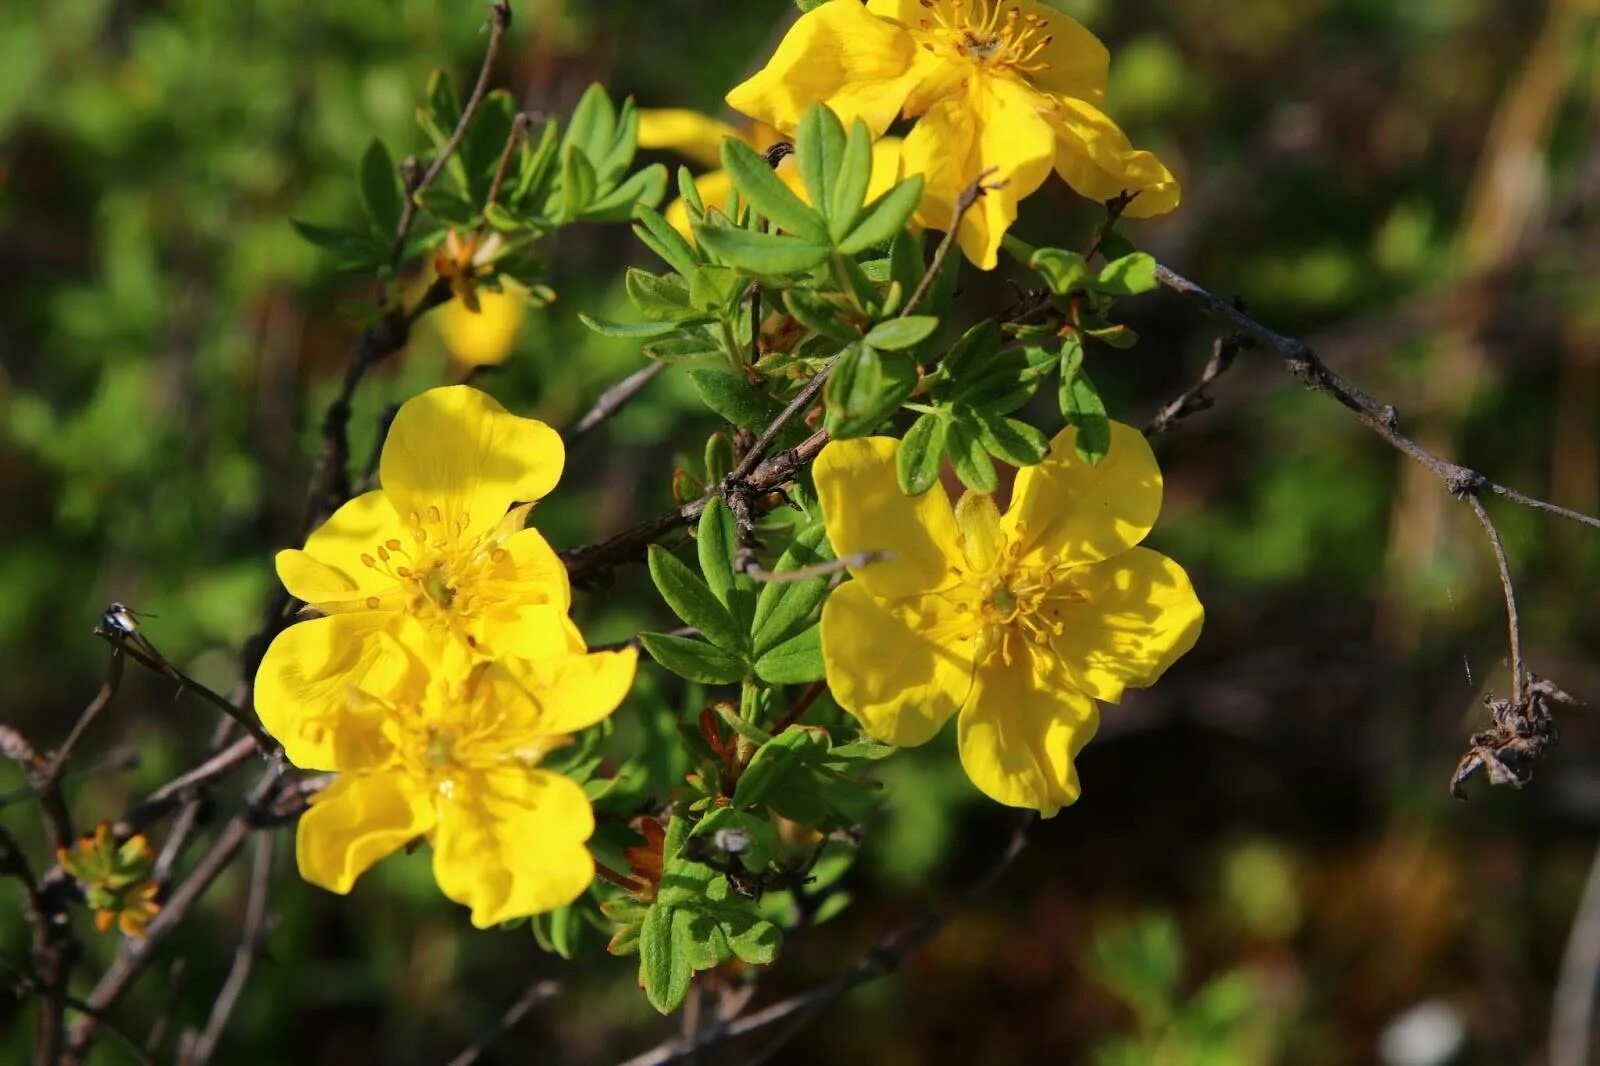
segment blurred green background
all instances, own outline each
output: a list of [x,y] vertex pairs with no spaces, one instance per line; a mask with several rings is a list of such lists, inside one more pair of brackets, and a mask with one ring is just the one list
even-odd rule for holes
[[[1489,693],[1509,688],[1499,584],[1473,516],[1329,401],[1303,394],[1268,354],[1245,354],[1216,390],[1220,402],[1159,441],[1169,496],[1154,542],[1189,568],[1210,615],[1199,645],[1158,688],[1107,711],[1101,737],[1080,758],[1085,798],[1042,829],[1004,880],[894,976],[851,993],[782,1053],[792,1062],[1503,1063],[1543,1061],[1559,961],[1600,827],[1600,731],[1581,707],[1561,715],[1562,744],[1521,793],[1475,784],[1463,805],[1444,786]],[[355,160],[374,134],[399,157],[426,145],[413,116],[430,68],[471,78],[484,44],[481,7],[467,0],[26,0],[0,9],[0,717],[48,747],[98,688],[107,649],[88,632],[113,598],[152,615],[145,630],[172,659],[224,692],[272,586],[271,555],[293,531],[324,406],[358,330],[349,305],[372,299],[371,283],[339,276],[287,223],[356,218]],[[1397,408],[1419,440],[1504,482],[1593,514],[1600,496],[1600,10],[1587,0],[1062,0],[1113,48],[1110,112],[1185,180],[1181,211],[1123,231],[1159,258],[1297,336]],[[673,1032],[635,989],[635,959],[610,959],[594,936],[573,964],[539,952],[529,932],[479,933],[432,886],[425,855],[389,859],[342,900],[297,881],[284,832],[272,905],[277,923],[216,1061],[433,1063],[452,1055],[540,975],[567,985],[495,1048],[495,1061],[615,1062]],[[520,0],[496,77],[530,109],[563,115],[594,79],[649,106],[706,109],[769,54],[794,10],[786,1]],[[762,999],[824,982],[907,916],[952,899],[1005,845],[1011,820],[970,789],[946,742],[889,761],[890,798],[846,880],[855,905],[787,947]],[[634,344],[589,335],[576,311],[628,318],[620,267],[650,260],[624,227],[572,227],[551,244],[556,305],[530,315],[507,365],[479,382],[514,408],[564,426],[641,360]],[[582,445],[537,521],[559,548],[604,536],[670,503],[671,449],[693,456],[715,424],[675,370]],[[1519,583],[1530,667],[1590,703],[1600,698],[1600,538],[1492,500]],[[72,797],[80,821],[106,817],[204,755],[210,712],[132,670],[117,703],[81,748]],[[1116,416],[1138,423],[1194,379],[1216,332],[1190,305],[1160,292],[1118,306],[1144,342],[1089,357]],[[232,954],[243,899],[242,868],[226,877],[114,1013],[143,1034],[172,993],[172,1027],[201,1026]],[[428,327],[363,389],[353,423],[355,457],[367,456],[385,408],[460,373]],[[670,624],[635,566],[575,608],[594,642]],[[1017,232],[1035,243],[1082,244],[1098,213],[1055,182],[1026,203]],[[32,1008],[0,999],[0,1059],[22,1061]],[[1005,278],[966,274],[961,308],[976,318],[1010,301]],[[9,882],[0,887],[0,957],[20,963],[27,937]],[[649,665],[621,719],[685,702]],[[0,820],[35,842],[34,812],[8,796]],[[85,983],[115,949],[98,937]],[[125,1061],[112,1042],[95,1061]]]

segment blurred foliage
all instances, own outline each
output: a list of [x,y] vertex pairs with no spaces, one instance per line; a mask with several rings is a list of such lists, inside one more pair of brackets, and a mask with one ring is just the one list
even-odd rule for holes
[[[1265,354],[1247,352],[1214,391],[1220,401],[1161,443],[1169,496],[1157,545],[1185,561],[1212,613],[1200,645],[1159,690],[1114,710],[1081,761],[1085,800],[1043,828],[1002,885],[890,980],[855,991],[786,1053],[795,1061],[1210,1061],[1373,1062],[1384,1027],[1413,1004],[1443,998],[1467,1020],[1466,1063],[1514,1061],[1541,1048],[1556,964],[1600,816],[1599,730],[1579,715],[1563,722],[1563,746],[1526,791],[1450,804],[1442,786],[1489,688],[1506,686],[1498,588],[1470,516],[1327,401],[1299,393]],[[413,113],[431,68],[471,77],[484,44],[478,8],[446,0],[80,0],[0,7],[0,658],[0,715],[50,744],[98,687],[105,651],[87,632],[112,598],[149,614],[150,637],[204,681],[226,688],[272,583],[270,559],[297,519],[318,420],[376,287],[335,273],[288,220],[358,220],[357,162],[374,136],[398,158],[428,143]],[[1298,336],[1388,400],[1430,444],[1507,482],[1592,513],[1600,500],[1600,313],[1596,293],[1600,17],[1587,2],[1311,0],[1059,0],[1113,47],[1112,111],[1185,179],[1185,207],[1131,233],[1142,247]],[[562,964],[526,932],[475,934],[438,898],[423,860],[395,857],[344,900],[304,887],[282,861],[271,943],[223,1045],[227,1062],[436,1062],[469,1040],[538,976],[559,975],[569,987],[502,1046],[508,1062],[557,1043],[572,1061],[611,1061],[661,1037],[629,959]],[[708,109],[764,56],[793,7],[779,0],[716,9],[684,0],[521,3],[496,79],[527,109],[566,116],[592,80],[643,105]],[[883,931],[979,869],[1002,845],[1001,815],[975,805],[946,738],[891,761],[868,861],[829,873],[859,904],[805,935],[769,982],[773,996],[829,979]],[[508,361],[479,382],[516,408],[563,426],[640,360],[637,341],[593,335],[576,315],[632,319],[620,266],[659,267],[622,227],[577,227],[551,242],[554,305],[529,315]],[[672,502],[672,469],[699,469],[711,422],[688,375],[672,369],[580,452],[538,520],[557,547],[597,538]],[[1497,511],[1518,576],[1532,667],[1592,703],[1600,690],[1595,538],[1516,510]],[[199,706],[133,675],[84,747],[75,806],[108,815],[201,756],[212,722]],[[1214,334],[1182,301],[1155,294],[1118,304],[1138,347],[1091,346],[1084,360],[1112,414],[1134,422],[1192,381]],[[173,992],[174,1025],[200,1025],[227,964],[243,898],[236,870],[166,950],[185,975],[153,969],[121,1009],[144,1032]],[[667,736],[704,705],[699,689],[647,670],[615,724],[645,757],[640,788],[683,780]],[[427,328],[359,396],[353,454],[365,458],[390,405],[462,372]],[[673,625],[637,566],[576,607],[595,642]],[[1039,246],[1079,247],[1098,214],[1059,188],[1026,201],[1017,232]],[[1000,309],[1014,297],[1001,279],[965,273],[966,302]],[[12,1003],[0,1004],[0,1058],[20,1057],[29,1037]],[[4,922],[0,957],[20,958],[22,928]],[[139,754],[133,770],[90,769],[122,749]],[[1048,425],[1057,397],[1039,396],[1029,413]],[[82,972],[111,958],[108,937]]]

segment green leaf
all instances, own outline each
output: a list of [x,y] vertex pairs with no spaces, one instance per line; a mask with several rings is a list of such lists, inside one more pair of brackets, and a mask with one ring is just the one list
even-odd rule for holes
[[729,267],[710,265],[697,265],[688,276],[690,301],[693,306],[708,314],[718,317],[724,317],[733,312],[749,283]]
[[921,416],[914,422],[901,441],[896,458],[897,476],[901,490],[908,495],[919,495],[929,489],[937,482],[947,436],[947,420],[939,415],[929,413]]
[[980,440],[990,454],[1014,466],[1023,467],[1037,464],[1049,453],[1049,442],[1042,432],[1030,425],[1016,419],[1000,417],[986,417],[980,415],[975,421]]
[[495,171],[513,129],[518,108],[515,98],[506,90],[500,89],[489,92],[481,102],[457,150],[455,158],[460,161],[468,197],[478,204],[486,202]]
[[814,104],[802,115],[794,140],[796,161],[811,204],[824,213],[830,210],[831,194],[838,181],[846,146],[846,133],[837,116],[823,104]]
[[839,317],[843,310],[839,303],[822,294],[797,288],[789,288],[783,294],[785,305],[793,317],[808,328],[826,336],[850,343],[860,337],[857,331]]
[[811,244],[830,245],[828,227],[821,217],[796,196],[776,174],[763,156],[741,140],[729,136],[722,141],[721,152],[723,164],[737,187],[754,209],[781,228]]
[[844,150],[841,164],[824,211],[828,218],[827,230],[831,241],[837,241],[849,233],[859,218],[872,173],[872,138],[870,130],[858,117],[852,124]]
[[737,782],[732,800],[734,808],[745,808],[760,803],[790,775],[819,755],[819,744],[809,729],[791,728],[774,738],[755,752]]
[[629,268],[625,274],[625,290],[637,309],[647,317],[654,320],[681,323],[688,320],[705,318],[704,314],[691,305],[688,286],[684,279],[676,276],[659,276],[638,268]]
[[684,913],[688,915],[688,921],[685,927],[684,946],[692,968],[696,971],[710,969],[727,960],[732,952],[723,928],[710,912],[697,908],[686,908]]
[[731,510],[721,497],[713,497],[706,506],[699,521],[696,540],[699,565],[707,586],[723,605],[732,611],[735,586],[732,571],[732,561],[738,546],[735,520]]
[[729,653],[742,653],[748,649],[747,636],[737,624],[729,610],[713,593],[704,580],[669,551],[657,545],[649,545],[648,562],[653,582],[667,604],[685,624],[694,628],[713,644]]
[[781,945],[781,930],[773,923],[744,911],[725,915],[719,912],[731,951],[742,961],[751,965],[765,965],[774,962]]
[[1133,295],[1153,290],[1157,287],[1156,264],[1154,258],[1145,253],[1136,252],[1111,261],[1103,268],[1097,278],[1094,287],[1103,293],[1119,296]]
[[642,349],[642,354],[654,360],[670,364],[705,362],[723,355],[720,342],[708,336],[703,331],[681,336],[670,337],[647,344]]
[[970,379],[982,374],[999,350],[1001,338],[998,326],[992,319],[984,319],[967,330],[945,355],[940,364],[940,375],[956,382],[956,393]]
[[637,208],[658,206],[666,191],[668,178],[665,165],[657,163],[640,170],[585,208],[578,217],[586,222],[621,222],[633,217]]
[[603,336],[632,339],[645,339],[659,337],[676,332],[679,327],[677,323],[671,322],[621,323],[601,318],[581,311],[577,313],[581,322],[592,331]]
[[[828,577],[820,576],[803,581],[763,583],[756,603],[753,626],[753,651],[759,657],[791,635],[799,624],[807,619],[827,595]],[[818,523],[799,533],[777,562],[775,569],[780,573],[828,561],[834,557],[822,525]]]
[[762,275],[780,275],[807,271],[825,262],[831,251],[827,245],[809,242],[797,237],[760,233],[736,228],[703,224],[694,228],[701,246],[726,262],[750,273]]
[[[657,903],[649,909],[641,926],[639,938],[640,962],[640,981],[652,1006],[664,1015],[676,1010],[686,997],[693,972],[686,947],[689,913]],[[676,931],[681,921],[684,926],[683,932]]]
[[976,492],[989,493],[998,489],[998,478],[987,451],[975,432],[962,423],[954,421],[948,426],[946,452],[957,475],[966,486]]
[[560,217],[568,221],[576,219],[593,203],[597,189],[597,178],[591,162],[577,146],[568,145],[562,160],[562,192],[560,210]]
[[[596,167],[598,177],[602,185],[617,181],[630,165],[636,152],[640,116],[632,97],[625,99],[617,119],[609,147],[603,152],[590,153],[592,159],[598,160]],[[666,167],[662,166],[662,192],[665,193]]]
[[478,212],[474,204],[464,196],[438,184],[434,184],[416,194],[414,198],[419,206],[431,216],[448,225],[460,227],[473,225],[476,221]]
[[1057,295],[1063,295],[1074,290],[1083,288],[1089,276],[1089,268],[1082,255],[1075,252],[1051,248],[1036,249],[1028,264],[1043,276],[1050,290]]
[[671,224],[652,206],[641,204],[636,208],[634,232],[646,243],[676,272],[685,277],[691,276],[698,264],[698,257],[694,249]]
[[[741,375],[737,377],[725,371],[706,368],[689,371],[689,378],[704,403],[731,424],[759,432],[772,422],[782,410],[782,404],[753,386]],[[789,441],[804,427],[792,426],[780,440]]]
[[880,353],[869,345],[859,344],[841,352],[824,393],[828,428],[837,439],[848,439],[872,432],[897,409],[915,388],[917,377],[916,362],[904,353]]
[[616,111],[604,87],[598,83],[592,83],[582,95],[569,120],[562,146],[564,154],[575,147],[590,160],[604,159],[613,144],[616,122]]
[[743,680],[749,669],[742,658],[730,654],[703,641],[662,633],[643,633],[639,636],[644,648],[657,663],[666,669],[688,680],[708,684],[730,684]]
[[437,145],[445,143],[459,121],[461,114],[460,106],[450,77],[445,71],[436,69],[430,73],[425,92],[427,104],[419,113],[419,118],[424,128]]
[[823,678],[824,668],[820,638],[820,626],[813,626],[777,645],[756,660],[754,667],[757,677],[770,684],[793,684],[814,682]]
[[695,182],[693,172],[686,166],[680,166],[677,172],[677,179],[680,197],[686,204],[692,221],[700,221],[705,213],[705,206]]
[[302,238],[318,248],[345,259],[351,259],[367,262],[378,252],[386,253],[387,249],[379,247],[370,233],[332,228],[291,219],[291,225]]
[[373,137],[362,157],[359,168],[359,182],[362,201],[368,216],[379,235],[391,237],[397,230],[402,212],[403,202],[395,165],[387,149],[380,139]]
[[557,122],[548,119],[543,125],[535,147],[530,146],[533,139],[525,140],[522,149],[520,174],[509,199],[513,205],[520,205],[531,197],[541,203],[548,197],[549,191],[547,184],[554,173],[559,149],[559,139],[557,135]]
[[1110,425],[1104,404],[1093,384],[1081,365],[1081,346],[1077,350],[1077,358],[1073,359],[1069,352],[1071,345],[1064,345],[1062,351],[1062,366],[1059,398],[1062,415],[1070,425],[1076,427],[1075,447],[1078,455],[1088,464],[1097,465],[1105,456],[1110,446]]
[[939,319],[933,316],[911,315],[893,319],[876,324],[867,334],[865,339],[868,344],[877,349],[895,351],[913,347],[932,334],[939,327]]
[[899,285],[906,300],[917,287],[926,273],[922,233],[902,230],[892,240],[890,250],[890,276]]
[[837,250],[847,255],[852,255],[878,244],[888,242],[900,232],[920,201],[923,187],[922,175],[914,175],[881,196],[867,208],[862,218],[847,237],[837,243]]

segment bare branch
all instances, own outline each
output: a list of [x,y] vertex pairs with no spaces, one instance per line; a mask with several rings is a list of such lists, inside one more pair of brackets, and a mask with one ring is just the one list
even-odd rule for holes
[[497,1022],[471,1045],[451,1060],[448,1066],[473,1066],[489,1046],[516,1026],[534,1007],[559,993],[561,987],[557,981],[543,980],[532,985],[512,1004]]
[[1206,391],[1213,382],[1230,368],[1241,345],[1241,339],[1236,336],[1220,337],[1214,342],[1213,351],[1197,383],[1164,406],[1144,427],[1143,432],[1146,437],[1154,437],[1167,431],[1187,416],[1210,407],[1213,401]]
[[274,849],[274,839],[271,833],[258,833],[256,841],[243,927],[232,965],[214,1004],[204,1031],[185,1043],[179,1059],[186,1066],[205,1066],[210,1060],[248,979],[252,967],[262,948],[269,926],[267,898],[271,878]]
[[1464,498],[1484,528],[1495,558],[1506,604],[1512,681],[1512,698],[1515,703],[1521,704],[1526,696],[1526,681],[1522,661],[1519,619],[1514,588],[1508,562],[1499,533],[1480,499],[1476,495],[1468,494]]
[[563,433],[564,442],[569,445],[615,415],[641,390],[663,372],[665,364],[652,361],[647,365],[605,390],[590,409],[575,423]]
[[276,743],[253,717],[226,698],[185,674],[160,653],[150,641],[140,633],[131,638],[125,632],[100,627],[94,632],[111,644],[114,649],[179,686],[180,690],[192,692],[222,712],[236,724],[245,730],[264,755],[278,750]]
[[860,569],[877,562],[887,561],[895,557],[893,552],[879,550],[862,552],[790,570],[778,571],[767,570],[754,563],[744,568],[744,572],[758,582],[771,583],[794,583],[838,573],[848,569]]
[[409,184],[396,234],[392,254],[393,262],[398,265],[414,223],[417,208],[415,197],[433,183],[456,151],[487,93],[489,80],[505,33],[510,24],[512,15],[509,0],[500,0],[490,5],[490,31],[483,61],[475,85],[449,138],[413,185]]
[[119,650],[114,649],[110,658],[105,679],[99,691],[82,713],[67,738],[53,756],[36,787],[41,794],[57,787],[68,758],[83,734],[110,703],[115,696],[121,681],[126,660]]

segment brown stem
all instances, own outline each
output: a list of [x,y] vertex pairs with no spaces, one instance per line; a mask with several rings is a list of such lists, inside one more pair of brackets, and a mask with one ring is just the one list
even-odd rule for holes
[[559,982],[544,979],[532,985],[513,1003],[493,1026],[459,1054],[451,1060],[448,1066],[471,1066],[478,1061],[486,1049],[516,1026],[535,1006],[555,996],[560,990]]

